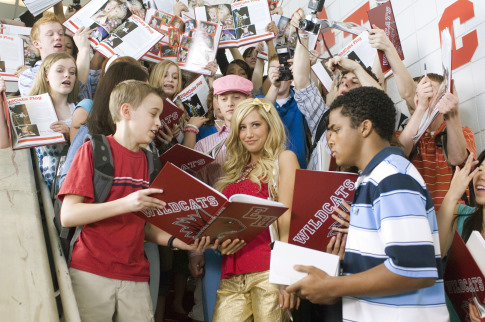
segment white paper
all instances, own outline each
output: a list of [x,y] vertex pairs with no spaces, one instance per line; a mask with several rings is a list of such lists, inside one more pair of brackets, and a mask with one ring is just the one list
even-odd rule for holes
[[339,256],[307,248],[278,241],[275,241],[273,248],[271,252],[269,282],[274,284],[285,285],[290,285],[298,281],[308,274],[296,271],[293,267],[296,265],[300,265],[313,266],[324,271],[331,276],[337,276],[339,273],[339,269],[340,261]]

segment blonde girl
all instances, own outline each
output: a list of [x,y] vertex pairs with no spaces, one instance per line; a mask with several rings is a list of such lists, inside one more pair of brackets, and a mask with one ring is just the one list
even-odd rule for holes
[[[239,104],[235,109],[231,120],[230,133],[226,141],[227,159],[224,165],[225,176],[217,183],[217,187],[227,197],[240,193],[266,198],[270,197],[283,203],[290,209],[277,220],[280,241],[288,242],[289,227],[295,172],[299,167],[296,155],[291,151],[285,149],[286,138],[283,124],[274,106],[264,99],[247,99]],[[219,248],[223,256],[221,277],[214,312],[213,321],[225,321],[229,315],[235,321],[283,321],[289,318],[285,310],[295,305],[294,297],[290,297],[285,291],[268,282],[270,253],[269,245],[271,241],[269,230],[265,231],[242,247],[240,241],[235,240],[230,244]]]
[[[70,139],[70,130],[72,119],[72,114],[75,108],[75,102],[79,101],[79,83],[77,80],[77,70],[76,63],[73,57],[66,53],[54,53],[47,56],[43,61],[35,77],[33,85],[29,93],[29,96],[49,93],[53,102],[59,121],[52,123],[50,127],[53,131],[59,132],[63,134],[68,142]],[[56,174],[60,156],[65,147],[67,152],[67,144],[52,145],[37,147],[35,149],[39,162],[41,172],[49,188],[51,188]]]

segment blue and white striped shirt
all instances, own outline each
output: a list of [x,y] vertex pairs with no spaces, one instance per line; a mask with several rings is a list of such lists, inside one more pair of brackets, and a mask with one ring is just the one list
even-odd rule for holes
[[405,158],[401,149],[394,147],[389,147],[382,150],[371,160],[358,179],[351,210],[350,223],[343,267],[344,275],[360,273],[383,263],[389,271],[399,275],[415,278],[436,278],[435,285],[404,294],[382,297],[344,297],[343,302],[343,311],[344,321],[448,321],[448,313],[445,303],[443,279],[438,232],[434,207],[424,181],[414,166]]

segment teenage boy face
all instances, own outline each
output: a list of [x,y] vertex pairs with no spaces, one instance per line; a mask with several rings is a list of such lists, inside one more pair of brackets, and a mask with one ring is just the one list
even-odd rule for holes
[[238,92],[234,92],[232,91],[217,95],[217,102],[220,110],[223,117],[226,122],[230,122],[235,108],[239,103],[247,98],[245,94]]
[[360,126],[355,129],[351,127],[351,122],[350,118],[341,114],[341,108],[330,111],[329,124],[327,132],[327,141],[331,151],[331,155],[335,158],[337,165],[347,167],[355,166],[360,158],[360,153],[361,137],[359,133]]
[[149,144],[155,137],[158,131],[161,126],[160,115],[162,113],[163,105],[163,101],[161,97],[153,93],[146,96],[137,109],[131,109],[131,131],[136,143],[141,144]]
[[39,50],[42,59],[53,53],[64,52],[65,50],[65,41],[63,26],[56,22],[46,23],[39,26],[39,34],[38,39],[33,41],[34,46]]

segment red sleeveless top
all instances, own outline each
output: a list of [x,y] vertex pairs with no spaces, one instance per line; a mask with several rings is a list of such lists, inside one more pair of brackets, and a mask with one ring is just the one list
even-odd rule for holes
[[[254,239],[248,243],[235,254],[223,256],[221,274],[222,279],[241,274],[269,270],[270,262],[270,253],[271,251],[269,245],[271,241],[269,229],[266,229]],[[268,197],[268,187],[267,183],[261,183],[261,188],[256,184],[247,179],[246,179],[237,183],[233,183],[229,185],[224,189],[223,194],[228,198],[235,194],[245,194],[267,199]]]

